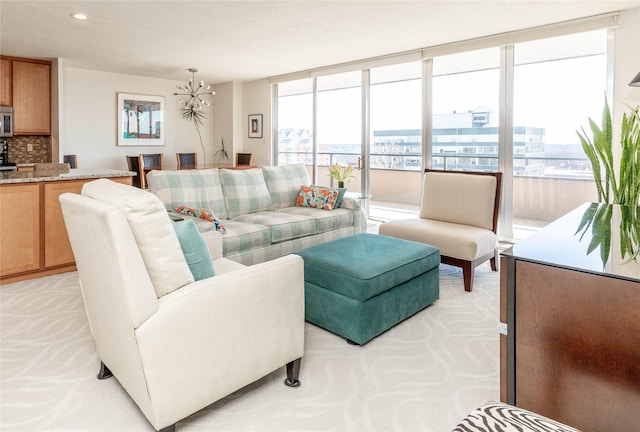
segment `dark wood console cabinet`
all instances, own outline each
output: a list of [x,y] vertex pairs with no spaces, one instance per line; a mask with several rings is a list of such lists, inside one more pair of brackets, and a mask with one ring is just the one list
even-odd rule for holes
[[[506,334],[501,334],[501,397],[503,401],[551,418],[584,431],[640,431],[640,258],[630,261],[621,257],[621,238],[636,235],[635,248],[640,231],[640,207],[621,213],[621,206],[611,206],[608,213],[604,211],[604,204],[585,204],[504,252],[501,258],[501,320],[507,324]],[[597,222],[578,229],[584,217],[597,211],[610,223]],[[588,245],[593,241],[601,246],[588,253]],[[636,215],[630,220],[625,220],[625,215]],[[610,254],[606,254],[607,242],[610,246]]]

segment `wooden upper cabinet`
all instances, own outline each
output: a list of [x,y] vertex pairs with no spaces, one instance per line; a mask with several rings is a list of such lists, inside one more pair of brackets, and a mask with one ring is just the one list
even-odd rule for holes
[[51,62],[40,61],[12,60],[12,67],[13,89],[12,94],[13,98],[12,105],[15,111],[14,124],[14,135],[51,135]]
[[0,105],[7,106],[12,106],[12,64],[11,60],[2,58],[4,59],[0,59]]

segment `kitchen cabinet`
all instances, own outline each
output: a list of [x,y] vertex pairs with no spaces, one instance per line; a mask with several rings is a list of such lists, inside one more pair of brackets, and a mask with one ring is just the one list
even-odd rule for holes
[[1,241],[0,256],[0,276],[36,270],[40,268],[40,207],[39,203],[40,197],[40,188],[38,184],[19,184],[11,187],[0,187],[0,237]]
[[10,59],[0,58],[0,105],[5,106],[12,106],[12,63]]
[[28,60],[12,60],[12,104],[15,113],[14,122],[14,135],[51,135],[51,62]]
[[[593,203],[581,206],[503,253],[501,272],[501,321],[507,324],[506,335],[501,335],[501,397],[503,401],[540,414],[584,431],[622,430],[637,430],[640,420],[640,261],[622,255],[624,250],[639,248],[640,208]],[[598,245],[590,254],[588,250],[590,245]]]
[[[98,178],[107,178],[113,181],[131,185],[131,175],[126,171],[104,170],[96,174],[91,174],[91,170],[71,170],[71,172],[57,177],[32,178],[32,173],[4,173],[5,179],[0,179],[0,283],[7,283],[75,270],[75,262],[58,198],[64,192],[80,193],[83,185]],[[15,182],[23,179],[29,182]]]

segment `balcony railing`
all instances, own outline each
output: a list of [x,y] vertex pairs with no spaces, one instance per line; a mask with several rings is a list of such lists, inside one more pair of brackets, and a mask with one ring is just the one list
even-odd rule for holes
[[[513,217],[517,224],[541,226],[556,219],[585,202],[597,201],[597,195],[589,162],[586,158],[568,157],[555,157],[514,155],[513,202]],[[421,191],[421,166],[420,155],[412,154],[385,154],[371,154],[370,188],[371,202],[378,203],[386,207],[410,208],[419,206]],[[439,153],[433,155],[433,168],[452,170],[496,171],[498,167],[498,157],[494,154],[449,154]],[[327,167],[335,162],[357,166],[359,154],[332,152],[318,153],[318,181],[323,184],[332,184]],[[301,152],[281,152],[279,156],[279,164],[304,163],[310,168],[312,164],[312,154]],[[360,172],[355,170],[356,178],[347,185],[350,191],[360,192]]]

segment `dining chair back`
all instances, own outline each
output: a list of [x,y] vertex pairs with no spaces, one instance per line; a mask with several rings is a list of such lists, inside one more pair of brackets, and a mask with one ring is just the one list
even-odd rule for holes
[[253,153],[237,153],[236,156],[236,166],[240,166],[253,165]]
[[180,170],[197,169],[198,165],[198,156],[196,152],[192,153],[176,153],[177,163],[177,169]]
[[78,168],[77,159],[77,155],[73,154],[74,155],[64,155],[63,160],[64,163],[68,163],[71,169],[73,169]]

